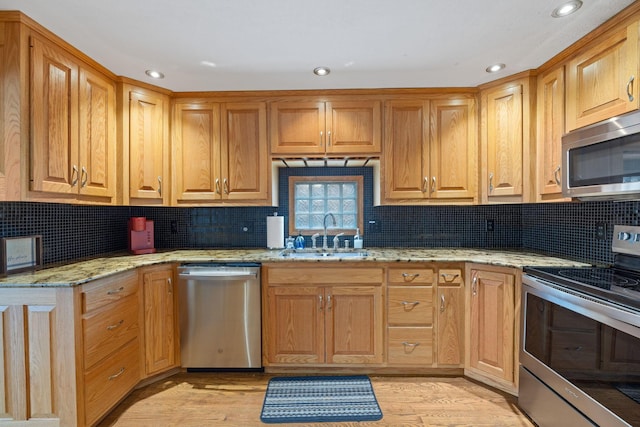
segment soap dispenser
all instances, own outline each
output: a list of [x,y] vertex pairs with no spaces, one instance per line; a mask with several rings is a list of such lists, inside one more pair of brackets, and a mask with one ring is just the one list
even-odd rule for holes
[[299,234],[296,238],[294,244],[295,249],[304,249],[305,244],[305,240],[300,231]]
[[359,232],[359,228],[357,228],[356,233],[353,240],[354,249],[362,249],[363,247],[363,240],[360,235]]

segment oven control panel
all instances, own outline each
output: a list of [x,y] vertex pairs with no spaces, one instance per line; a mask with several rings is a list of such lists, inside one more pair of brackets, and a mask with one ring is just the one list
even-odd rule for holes
[[622,253],[634,255],[640,255],[640,226],[614,225],[614,229],[612,245],[612,251],[618,253]]

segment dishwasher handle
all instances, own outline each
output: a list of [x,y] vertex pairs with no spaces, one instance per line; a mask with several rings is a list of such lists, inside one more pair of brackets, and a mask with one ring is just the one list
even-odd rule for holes
[[181,271],[179,269],[179,277],[181,278],[195,280],[221,281],[234,280],[248,280],[257,279],[258,275],[256,272],[236,271],[207,270],[203,271],[191,271],[187,270]]

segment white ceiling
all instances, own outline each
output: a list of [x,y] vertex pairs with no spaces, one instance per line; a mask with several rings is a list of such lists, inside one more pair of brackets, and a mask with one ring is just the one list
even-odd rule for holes
[[[468,87],[537,67],[633,2],[629,0],[587,0],[577,13],[559,20],[549,15],[564,0],[178,0],[0,0],[0,10],[20,10],[118,75],[152,83],[176,91],[437,87]],[[506,69],[494,75],[486,74],[485,67],[496,62],[506,63]],[[148,78],[143,72],[148,69],[160,69],[167,77],[159,81]],[[332,73],[319,78],[311,73],[316,66],[329,66]],[[215,65],[203,65],[203,60]]]

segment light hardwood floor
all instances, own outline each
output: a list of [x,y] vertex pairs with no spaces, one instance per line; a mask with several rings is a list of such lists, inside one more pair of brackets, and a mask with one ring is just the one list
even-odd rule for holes
[[[98,427],[187,426],[267,426],[259,418],[268,380],[274,375],[249,373],[180,373],[135,391],[106,417]],[[398,426],[461,427],[534,426],[516,405],[516,398],[464,378],[456,377],[404,377],[370,376],[376,396],[384,416],[382,420],[377,422],[345,423],[312,423],[314,427],[329,426]],[[285,426],[299,426],[303,424],[279,424]]]

